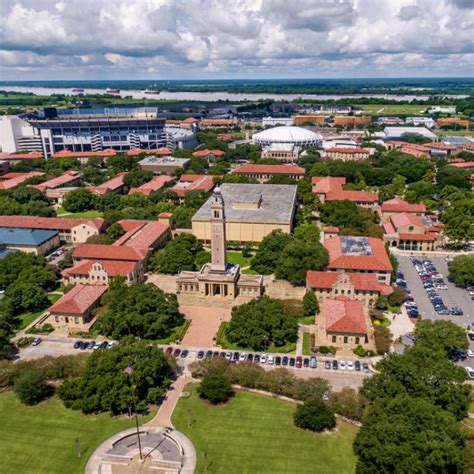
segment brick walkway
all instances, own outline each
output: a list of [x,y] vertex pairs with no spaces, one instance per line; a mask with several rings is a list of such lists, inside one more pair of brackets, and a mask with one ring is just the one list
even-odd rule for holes
[[187,331],[182,343],[182,347],[210,347],[214,346],[213,338],[216,334],[222,321],[230,321],[231,317],[231,308],[226,308],[199,306],[180,306],[180,311],[185,314],[186,318],[191,320],[191,324]]

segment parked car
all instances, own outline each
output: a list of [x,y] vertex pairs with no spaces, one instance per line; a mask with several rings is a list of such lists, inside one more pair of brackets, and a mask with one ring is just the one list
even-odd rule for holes
[[303,361],[303,367],[308,368],[309,366],[309,358],[304,358]]
[[474,341],[474,332],[469,332],[468,334],[468,338],[472,341]]
[[254,357],[253,354],[248,354],[247,359],[248,362],[253,362]]
[[189,351],[186,349],[184,349],[181,353],[180,357],[183,359],[187,357],[189,355]]
[[269,355],[267,361],[267,362],[269,365],[273,365],[274,363],[274,359],[273,355]]
[[369,367],[368,363],[363,363],[363,371],[364,373],[368,373],[369,371]]
[[104,342],[100,343],[99,349],[107,349],[108,347],[108,342],[106,341],[102,341]]
[[262,360],[261,359],[259,354],[255,354],[254,358],[254,362],[257,363],[258,363]]
[[317,360],[315,356],[312,356],[310,359],[310,364],[309,362],[310,368],[314,368],[313,369],[317,367]]
[[276,366],[280,366],[281,364],[281,358],[282,357],[279,356],[275,357],[275,364]]
[[38,336],[36,336],[33,341],[32,344],[32,346],[37,346],[42,342],[42,338]]
[[178,357],[180,355],[181,351],[181,349],[180,348],[176,348],[173,353],[174,357]]
[[287,366],[288,364],[288,360],[289,360],[287,356],[284,356],[282,360],[282,364],[283,366]]
[[473,379],[474,377],[474,369],[468,366],[466,366],[465,369],[469,377],[469,378]]
[[452,307],[450,310],[451,315],[458,315],[462,316],[463,314],[463,310],[461,308],[457,307]]
[[300,356],[296,357],[296,366],[297,368],[301,368],[302,366],[302,358],[303,357]]
[[471,358],[472,357],[474,357],[474,351],[470,349],[468,349],[467,352],[467,356]]
[[354,367],[356,371],[361,371],[361,365],[360,361],[356,360],[354,363]]
[[225,358],[226,356],[226,352],[222,351],[219,353],[219,357],[221,358]]
[[226,352],[225,356],[226,360],[230,361],[232,358],[232,354],[229,350],[228,352]]
[[239,352],[234,352],[233,355],[232,359],[235,363],[236,362],[239,360]]
[[325,363],[325,368],[327,369],[331,369],[331,362],[328,360],[326,360]]
[[219,351],[215,351],[214,350],[213,355],[212,357],[214,358],[219,357]]
[[203,358],[205,354],[203,350],[199,351],[197,355],[198,359],[203,359]]
[[345,370],[346,368],[346,362],[344,361],[340,361],[339,364],[339,369],[341,370]]
[[246,352],[242,352],[240,355],[239,360],[240,362],[244,362],[245,361],[247,356]]
[[166,348],[165,353],[168,354],[172,354],[173,350],[174,349],[170,346]]
[[332,362],[332,366],[333,370],[338,370],[338,362],[337,360],[333,360]]
[[265,354],[262,354],[260,357],[260,363],[265,364],[267,360],[267,358]]
[[352,361],[348,361],[347,364],[347,369],[350,370],[354,370],[354,365]]
[[93,348],[94,350],[95,342],[96,341],[90,341],[88,344],[87,348],[92,350]]
[[289,361],[289,365],[292,367],[296,366],[295,365],[295,358],[291,357]]
[[75,342],[73,347],[75,348],[73,349],[79,349],[81,346],[81,342],[83,342],[79,340]]
[[212,358],[213,352],[211,350],[207,350],[209,351],[206,351],[205,357],[208,358]]

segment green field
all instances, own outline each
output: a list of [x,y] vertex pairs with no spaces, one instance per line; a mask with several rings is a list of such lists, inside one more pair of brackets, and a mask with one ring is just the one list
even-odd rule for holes
[[450,130],[446,131],[442,130],[438,130],[433,132],[438,136],[474,136],[474,130],[460,130],[454,131]]
[[308,356],[311,355],[310,344],[310,333],[306,332],[304,332],[303,335],[303,346],[302,351],[304,356]]
[[[24,474],[65,474],[82,473],[89,457],[95,449],[105,440],[115,433],[130,428],[134,426],[133,420],[112,418],[109,414],[93,415],[84,415],[80,412],[66,409],[60,400],[55,398],[32,407],[27,407],[21,403],[13,392],[8,391],[0,394],[0,472],[7,474],[19,473]],[[79,437],[81,457],[78,457],[75,439]],[[141,417],[141,424],[152,418],[151,414],[145,417]]]
[[243,257],[242,253],[240,252],[232,251],[228,251],[227,254],[227,259],[229,263],[237,264],[241,266],[241,267],[245,267],[250,266],[250,263],[253,257],[254,256],[247,258]]
[[75,213],[69,213],[61,207],[59,207],[56,211],[57,215],[59,216],[71,218],[98,218],[102,217],[102,213],[99,211],[92,210],[83,212]]
[[329,435],[316,434],[296,428],[293,423],[294,405],[271,397],[245,392],[238,392],[235,397],[223,406],[212,406],[200,400],[195,391],[197,386],[189,386],[190,397],[180,399],[172,417],[174,426],[186,434],[192,440],[197,452],[198,461],[196,473],[205,472],[205,452],[208,472],[213,473],[237,474],[248,473],[268,474],[313,473],[341,474],[354,472],[355,460],[352,450],[352,444],[357,428],[349,424],[341,423],[336,433]]
[[384,115],[409,114],[420,114],[428,107],[425,105],[397,104],[391,105],[366,104],[364,105],[357,105],[357,108],[361,108],[363,113],[374,115],[379,115],[386,116]]

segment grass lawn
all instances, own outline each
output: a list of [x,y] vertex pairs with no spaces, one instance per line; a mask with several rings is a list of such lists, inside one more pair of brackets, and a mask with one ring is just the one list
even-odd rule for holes
[[307,325],[314,324],[315,320],[315,316],[308,316],[300,318],[299,317],[298,321],[300,324]]
[[302,349],[303,355],[307,356],[311,355],[310,344],[310,333],[306,332],[304,332],[303,335],[303,345]]
[[153,341],[159,344],[167,344],[174,343],[177,339],[182,340],[188,329],[192,321],[188,320],[184,320],[186,321],[180,326],[176,328],[175,329],[169,337]]
[[[33,322],[37,318],[46,310],[42,310],[35,312],[29,312],[23,313],[15,317],[15,323],[16,329],[23,329]],[[51,302],[52,305],[54,303],[62,296],[57,294],[48,294],[48,298]]]
[[[0,440],[0,471],[4,473],[41,474],[83,473],[89,457],[98,445],[113,434],[134,426],[133,420],[112,418],[109,414],[93,415],[84,415],[80,412],[66,409],[60,400],[55,398],[32,407],[27,407],[21,403],[13,392],[8,391],[0,394]],[[80,441],[81,457],[78,459],[75,440],[78,436]],[[141,417],[141,424],[147,421],[153,416],[151,414],[145,417]]]
[[241,266],[241,267],[245,267],[250,266],[250,263],[253,257],[254,256],[247,258],[243,257],[242,253],[240,252],[232,251],[228,251],[227,254],[227,259],[229,263],[237,264]]
[[293,423],[294,405],[271,397],[245,392],[238,392],[235,397],[223,406],[212,406],[201,401],[195,391],[197,386],[187,386],[192,396],[180,399],[172,417],[174,426],[190,437],[197,451],[197,473],[204,472],[204,452],[206,453],[208,472],[213,473],[237,474],[246,473],[270,474],[279,473],[353,473],[355,466],[355,458],[352,451],[352,443],[357,431],[356,427],[342,422],[337,432],[330,435],[316,434],[296,428]]
[[64,215],[64,217],[73,218],[97,218],[102,217],[102,212],[94,210],[87,211],[76,213],[70,213],[65,210],[61,207],[59,207],[56,211],[57,215],[59,216]]
[[433,132],[438,136],[474,136],[474,130],[437,130]]
[[399,104],[388,105],[372,104],[366,104],[364,105],[357,105],[357,108],[363,109],[363,112],[366,113],[376,115],[384,115],[407,114],[416,114],[420,113],[428,107],[425,105]]
[[254,270],[250,269],[246,269],[242,270],[242,273],[245,274],[256,275],[259,273]]

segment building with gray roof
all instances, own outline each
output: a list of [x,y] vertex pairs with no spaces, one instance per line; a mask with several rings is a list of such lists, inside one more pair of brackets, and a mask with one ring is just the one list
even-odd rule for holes
[[59,232],[57,231],[37,229],[13,228],[0,228],[0,247],[12,250],[18,250],[30,253],[34,253],[40,255],[45,255],[60,245]]

